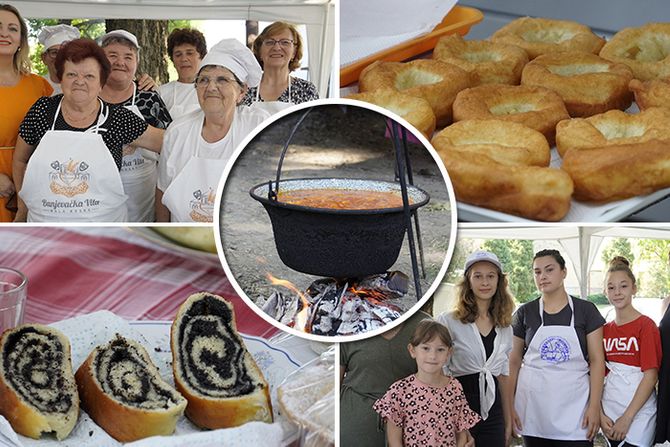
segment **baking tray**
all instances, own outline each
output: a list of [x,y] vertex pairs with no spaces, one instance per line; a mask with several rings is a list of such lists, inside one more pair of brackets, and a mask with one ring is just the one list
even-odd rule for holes
[[466,35],[473,25],[483,20],[483,13],[475,8],[456,5],[430,33],[404,42],[373,54],[341,68],[340,73],[340,88],[358,81],[360,73],[365,67],[378,60],[389,61],[402,61],[432,50],[440,37],[451,34]]
[[[622,200],[605,203],[597,203],[579,202],[572,198],[570,209],[560,222],[614,222],[619,221],[670,196],[670,188],[665,188],[647,195],[637,196]],[[533,220],[461,202],[457,202],[457,216],[460,221],[485,222],[533,222]],[[555,168],[560,168],[562,160],[555,147],[551,151],[551,158],[550,167]],[[639,113],[639,109],[634,102],[625,112],[633,114]]]

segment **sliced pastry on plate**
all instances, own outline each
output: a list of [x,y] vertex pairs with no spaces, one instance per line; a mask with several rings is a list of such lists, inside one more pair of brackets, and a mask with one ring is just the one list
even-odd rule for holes
[[71,432],[77,421],[79,410],[79,400],[71,363],[71,354],[70,343],[66,336],[56,329],[37,324],[27,324],[5,331],[0,339],[0,414],[6,418],[17,433],[36,439],[47,433],[54,433],[58,440],[64,439]]
[[75,374],[83,409],[110,435],[120,442],[128,442],[151,436],[173,434],[178,418],[184,413],[187,403],[183,397],[161,378],[158,370],[151,360],[146,350],[137,342],[118,336],[105,345],[96,347]]
[[233,306],[221,297],[203,292],[191,296],[180,307],[171,328],[171,344],[173,359],[173,368],[176,387],[188,400],[186,415],[192,422],[203,428],[215,429],[239,426],[250,421],[272,422],[272,411],[268,384],[242,340],[236,329]]

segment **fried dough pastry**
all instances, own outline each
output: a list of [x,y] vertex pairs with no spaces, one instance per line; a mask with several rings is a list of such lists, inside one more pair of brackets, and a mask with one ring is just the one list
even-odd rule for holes
[[556,92],[542,87],[522,86],[513,86],[498,84],[489,84],[466,89],[457,95],[453,105],[454,121],[459,121],[469,119],[494,119],[521,123],[542,133],[550,145],[554,143],[556,123],[569,117],[562,99]]
[[589,27],[572,21],[525,17],[521,17],[509,23],[495,32],[491,37],[492,41],[516,45],[524,49],[531,60],[542,54],[552,53],[560,51],[578,51],[597,54],[605,43],[604,39],[594,34]]
[[571,177],[575,186],[574,196],[576,200],[595,202],[608,202],[638,195],[648,194],[660,189],[670,187],[670,140],[650,140],[643,144],[630,143],[613,145],[585,151],[575,150],[568,151],[564,158],[562,167]]
[[644,81],[670,76],[670,23],[649,23],[640,27],[626,28],[618,32],[605,44],[600,52],[600,56],[611,61],[626,64],[632,69],[635,78]]
[[556,144],[559,154],[564,158],[569,151],[593,150],[605,147],[621,145],[638,145],[643,146],[651,140],[670,140],[670,109],[660,108],[651,108],[637,114],[630,114],[617,110],[613,110],[587,118],[576,118],[563,121],[557,125]]
[[549,145],[539,132],[517,123],[494,120],[473,120],[459,122],[443,130],[433,138],[432,143],[444,162],[455,190],[456,198],[460,201],[531,219],[547,221],[557,221],[563,218],[569,210],[573,188],[572,180],[564,171],[546,167],[549,163]]
[[413,96],[392,90],[378,90],[370,92],[353,94],[346,98],[363,101],[374,104],[389,110],[400,116],[429,138],[435,130],[436,122],[435,116],[429,102],[421,97]]
[[635,100],[641,111],[651,107],[670,107],[670,77],[666,78],[646,81],[643,82],[637,79],[630,80],[629,88],[634,94]]
[[632,72],[629,67],[623,64],[611,62],[593,54],[581,52],[559,52],[539,56],[524,67],[521,81],[522,85],[545,87],[554,91],[562,97],[569,114],[573,117],[583,117],[590,116],[613,109],[625,110],[632,104],[632,94],[627,86],[633,77]]
[[452,105],[458,92],[472,85],[471,77],[466,71],[456,66],[435,60],[419,59],[407,63],[397,62],[384,62],[378,61],[370,65],[363,70],[359,78],[359,91],[364,92],[387,89],[399,91],[412,96],[416,96],[426,99],[430,104],[436,118],[437,126],[443,127],[452,121]]
[[520,81],[522,70],[529,60],[528,56],[524,50],[518,46],[484,40],[465,40],[459,35],[448,35],[439,40],[433,52],[433,58],[448,63],[455,65],[469,72],[473,77],[473,86],[484,84],[503,84],[518,85]]

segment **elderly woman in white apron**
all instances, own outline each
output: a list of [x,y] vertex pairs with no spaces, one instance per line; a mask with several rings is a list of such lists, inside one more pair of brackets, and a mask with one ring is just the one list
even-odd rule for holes
[[213,46],[201,62],[195,85],[201,110],[183,117],[172,124],[166,132],[163,148],[160,157],[156,204],[156,216],[158,221],[188,222],[212,222],[215,193],[226,164],[237,147],[248,134],[270,114],[265,111],[238,105],[245,94],[248,85],[257,85],[261,76],[260,67],[249,49],[235,39],[225,39]]
[[13,173],[20,200],[16,221],[51,222],[121,222],[128,220],[126,198],[119,173],[121,167],[124,145],[129,144],[161,151],[163,130],[148,126],[143,120],[124,108],[114,108],[97,98],[112,69],[102,49],[90,39],[76,39],[63,45],[59,51],[55,64],[64,94],[39,99],[29,110],[20,127],[13,164]]
[[604,345],[608,372],[606,377],[602,400],[601,428],[611,447],[650,447],[654,442],[657,409],[655,388],[661,363],[662,353],[661,341],[659,329],[651,318],[643,315],[633,307],[632,300],[637,290],[636,281],[628,260],[620,256],[616,256],[610,261],[605,280],[605,294],[615,310],[615,319],[604,326]]
[[476,446],[505,447],[511,437],[512,422],[511,417],[511,391],[509,387],[509,354],[512,348],[512,331],[511,324],[514,301],[507,288],[507,280],[499,260],[495,254],[485,251],[476,251],[467,258],[464,268],[464,274],[458,288],[455,310],[438,316],[437,320],[449,328],[454,344],[451,358],[445,369],[445,374],[455,376],[462,385],[469,407],[479,414],[482,420],[470,429]]
[[200,108],[196,92],[194,88],[194,83],[200,62],[207,53],[206,41],[204,35],[196,29],[184,28],[173,30],[168,37],[167,42],[168,54],[178,74],[178,79],[162,85],[157,89],[174,120]]
[[[154,91],[139,91],[135,78],[138,64],[140,47],[136,38],[132,33],[124,30],[114,30],[101,37],[101,45],[112,67],[112,71],[100,94],[101,99],[111,104],[123,106],[144,120],[151,126],[164,130],[173,121],[159,94]],[[125,193],[128,197],[128,222],[153,222],[155,209],[154,201],[157,178],[157,168],[158,154],[140,147],[126,145],[120,174]]]
[[564,282],[567,272],[564,259],[557,250],[542,250],[534,255],[533,266],[535,283],[541,294],[539,298],[521,305],[513,317],[513,347],[510,357],[510,382],[517,387],[514,399],[514,427],[523,437],[525,447],[545,446],[591,446],[600,424],[600,405],[605,367],[602,339],[604,320],[593,303],[569,296],[565,290]]
[[259,86],[250,88],[245,97],[244,104],[264,109],[272,114],[290,106],[319,98],[316,88],[312,82],[299,78],[290,76],[291,72],[300,68],[301,63],[303,43],[300,35],[294,25],[283,22],[275,22],[264,29],[262,33],[254,40],[253,51],[263,70],[262,78]]

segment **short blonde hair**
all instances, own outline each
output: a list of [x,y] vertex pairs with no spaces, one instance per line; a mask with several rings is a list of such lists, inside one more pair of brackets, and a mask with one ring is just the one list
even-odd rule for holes
[[0,4],[0,10],[8,11],[16,16],[20,25],[20,46],[13,58],[13,68],[22,75],[28,75],[31,71],[31,64],[29,55],[30,51],[28,40],[28,31],[26,23],[18,11],[14,6],[7,4]]

